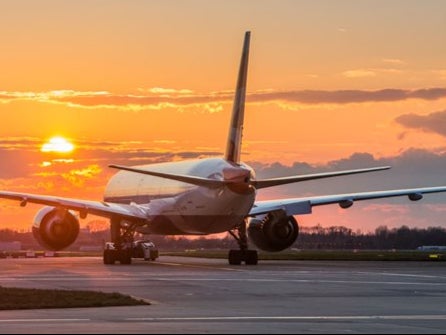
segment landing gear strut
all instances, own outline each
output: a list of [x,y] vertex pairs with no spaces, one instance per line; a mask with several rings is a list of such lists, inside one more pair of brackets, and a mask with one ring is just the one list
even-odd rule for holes
[[257,250],[248,250],[248,240],[246,228],[246,224],[245,220],[242,224],[232,231],[228,232],[235,238],[239,245],[240,250],[230,250],[228,256],[228,260],[230,265],[241,265],[242,262],[245,262],[246,265],[258,265],[258,257]]
[[112,218],[111,221],[111,238],[112,242],[106,244],[103,254],[103,263],[107,265],[114,264],[117,260],[122,264],[131,264],[132,258],[132,248],[133,238],[136,226],[133,222],[125,225],[121,225],[121,220]]

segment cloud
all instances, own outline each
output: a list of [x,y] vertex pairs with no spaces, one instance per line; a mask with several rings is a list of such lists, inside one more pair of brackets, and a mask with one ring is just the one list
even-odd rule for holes
[[12,101],[18,100],[22,100],[44,102],[55,102],[59,99],[65,97],[91,96],[98,96],[107,95],[110,93],[106,91],[86,91],[64,90],[51,90],[53,91],[39,92],[31,92],[9,91],[0,91],[0,102],[6,103]]
[[[187,159],[193,159],[216,156],[221,156],[222,152],[213,149],[186,150],[154,147],[152,143],[148,144],[137,141],[125,141],[121,142],[113,141],[74,140],[76,147],[75,151],[62,155],[58,153],[40,151],[40,147],[43,142],[40,138],[16,137],[12,138],[5,138],[0,141],[0,180],[8,180],[18,178],[25,178],[28,184],[32,185],[39,181],[51,182],[51,185],[61,185],[61,179],[72,182],[74,186],[81,186],[83,181],[99,174],[103,186],[106,182],[102,179],[117,171],[108,168],[108,164],[133,165],[140,165]],[[166,145],[166,141],[157,144]],[[143,148],[148,146],[150,149]]]
[[[185,108],[198,108],[208,112],[218,112],[224,109],[221,104],[232,103],[234,91],[225,91],[205,93],[195,93],[189,90],[159,89],[149,90],[138,95],[130,94],[116,94],[104,91],[97,92],[65,90],[42,92],[16,92],[0,91],[0,102],[7,103],[17,101],[33,101],[41,103],[62,104],[73,107],[93,109],[104,108],[109,108],[133,111],[152,110],[159,110],[165,108],[175,108],[181,110]],[[270,89],[251,92],[247,93],[247,103],[275,103],[280,105],[284,103],[307,104],[341,104],[371,102],[379,102],[398,101],[410,99],[435,100],[446,97],[446,88],[426,88],[411,90],[390,88],[379,90],[337,90],[333,91],[315,90],[297,90],[279,91]],[[381,69],[381,71],[400,73],[399,70],[391,69]],[[359,71],[356,75],[360,75]]]
[[42,139],[31,137],[4,137],[0,139],[0,148],[9,149],[7,150],[20,149],[33,150],[40,149],[40,148],[43,143]]
[[381,62],[388,64],[402,66],[400,65],[405,65],[408,64],[404,61],[400,59],[394,58],[385,58],[381,60],[383,61]]
[[356,70],[352,70],[344,71],[342,74],[343,76],[347,78],[351,78],[355,79],[356,78],[360,78],[375,77],[376,75],[376,73],[375,72],[368,69],[354,69]]
[[[406,64],[402,60],[396,59],[383,59],[382,61],[385,67],[372,68],[362,69],[357,69],[345,71],[340,74],[345,77],[351,79],[369,78],[374,77],[385,75],[400,75],[405,73],[406,71],[400,68]],[[391,65],[394,67],[389,67]]]
[[427,132],[435,133],[446,137],[446,110],[431,113],[427,115],[405,114],[400,116],[395,119],[395,121],[407,128],[418,129]]
[[[397,156],[377,159],[369,153],[355,153],[349,157],[318,165],[309,164],[305,162],[297,162],[290,166],[284,165],[278,162],[267,164],[251,162],[251,166],[256,170],[258,179],[349,169],[391,165],[392,169],[384,171],[310,181],[292,184],[260,190],[258,196],[259,200],[348,193],[446,185],[446,176],[443,169],[446,164],[446,153],[439,154],[419,149],[411,149]],[[414,203],[403,197],[356,202],[349,210],[344,210],[335,205],[315,207],[312,215],[302,215],[297,218],[302,225],[311,225],[320,224],[324,226],[335,225],[343,225],[353,229],[360,229],[364,231],[373,231],[377,226],[384,225],[391,227],[397,227],[404,224],[413,227],[421,227],[436,226],[444,224],[444,214],[446,207],[446,194],[426,195],[422,201]]]
[[193,94],[194,92],[193,90],[187,89],[179,89],[167,88],[156,87],[152,88],[146,88],[148,89],[139,88],[138,91],[143,92],[147,92],[155,94],[179,94],[184,95]]
[[25,149],[17,147],[14,149],[0,147],[0,179],[7,178],[15,178],[27,176],[33,172],[33,165],[40,163],[36,153],[32,151]]
[[306,104],[318,104],[322,103],[345,104],[352,103],[375,102],[387,102],[411,99],[434,100],[446,97],[446,88],[429,88],[427,89],[410,90],[396,89],[387,89],[371,91],[365,90],[344,90],[330,91],[314,90],[288,91],[261,93],[252,93],[248,96],[250,101],[277,101],[296,102]]
[[163,139],[158,139],[160,140],[155,140],[152,142],[159,144],[175,144],[176,142],[175,140]]
[[94,164],[81,169],[74,169],[62,174],[62,177],[69,182],[69,183],[78,187],[83,187],[85,184],[86,180],[95,177],[100,174],[102,170],[99,166],[99,165]]
[[371,153],[355,153],[348,157],[328,162],[324,164],[314,165],[303,162],[296,162],[290,166],[284,165],[278,162],[270,164],[260,164],[252,161],[252,165],[256,170],[258,178],[267,178],[343,170],[382,166],[392,166],[390,170],[313,181],[282,186],[284,192],[291,196],[295,196],[303,194],[330,194],[376,190],[392,189],[442,185],[446,185],[446,175],[443,170],[446,165],[446,153],[436,153],[422,149],[410,149],[397,156],[376,159]]

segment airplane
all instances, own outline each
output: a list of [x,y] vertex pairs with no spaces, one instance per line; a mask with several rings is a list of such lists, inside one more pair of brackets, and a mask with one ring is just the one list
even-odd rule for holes
[[120,171],[111,177],[105,189],[103,201],[93,201],[6,191],[0,191],[0,197],[18,201],[22,207],[29,203],[46,205],[36,213],[32,228],[34,236],[43,247],[52,250],[61,250],[72,244],[78,236],[80,224],[79,218],[84,219],[90,214],[108,218],[110,222],[111,241],[115,248],[105,248],[103,255],[103,264],[131,264],[132,254],[128,247],[136,233],[170,235],[202,235],[229,232],[238,243],[239,248],[228,252],[228,262],[232,265],[256,265],[258,261],[257,250],[249,248],[249,241],[261,250],[276,252],[290,247],[298,238],[299,228],[295,215],[310,214],[315,206],[336,204],[345,209],[350,207],[357,201],[393,197],[406,196],[412,201],[423,199],[423,194],[446,192],[446,186],[405,189],[257,201],[256,196],[257,190],[275,186],[318,179],[387,170],[389,166],[265,179],[256,179],[254,170],[240,160],[241,152],[250,41],[250,31],[245,34],[226,148],[224,157],[135,166],[108,165]]

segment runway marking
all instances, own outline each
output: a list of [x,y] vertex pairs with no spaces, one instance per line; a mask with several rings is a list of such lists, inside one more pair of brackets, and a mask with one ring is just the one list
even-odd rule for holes
[[[446,315],[356,315],[348,315],[346,316],[221,316],[199,317],[147,317],[125,318],[114,318],[114,321],[137,322],[199,322],[250,321],[322,321],[363,321],[371,320],[375,321],[380,320],[412,320],[416,321],[429,320],[446,320]],[[0,319],[0,323],[45,323],[86,322],[97,321],[96,319],[86,318],[57,318],[35,319],[18,318],[16,319]]]
[[446,320],[446,315],[369,315],[371,316],[363,315],[357,316],[226,316],[204,317],[156,317],[126,318],[125,321],[146,321],[157,322],[180,321],[203,321],[201,322],[210,321],[250,321],[254,320],[259,321],[281,321],[294,320],[298,321],[300,320],[304,321],[321,320],[389,320]]
[[433,275],[413,274],[396,273],[376,272],[366,272],[362,271],[360,272],[355,272],[358,274],[364,274],[368,275],[372,274],[374,275],[393,276],[405,277],[420,278],[430,278],[428,279],[437,278],[446,279],[446,277],[444,276]]
[[215,266],[198,265],[190,264],[175,263],[169,262],[158,262],[160,261],[153,263],[153,265],[165,265],[169,266],[186,267],[198,268],[216,270],[232,271],[241,272],[246,272],[246,270],[240,269],[231,268]]
[[27,322],[31,323],[32,322],[37,322],[41,323],[46,322],[78,322],[91,321],[91,319],[83,318],[63,318],[59,319],[54,318],[50,319],[0,319],[0,323],[10,323],[21,322],[19,323]]
[[34,281],[46,281],[50,282],[55,281],[59,282],[74,281],[80,282],[85,281],[91,282],[95,281],[107,282],[128,281],[133,279],[144,280],[175,282],[244,282],[267,283],[294,283],[337,284],[363,284],[386,285],[418,285],[441,286],[445,286],[445,282],[414,282],[392,281],[372,281],[350,280],[329,280],[307,279],[285,279],[263,278],[189,278],[173,277],[169,278],[163,277],[154,277],[154,276],[142,278],[138,276],[112,277],[102,277],[68,276],[53,278],[55,277],[49,277],[31,276],[29,277],[18,277],[0,278],[0,282]]

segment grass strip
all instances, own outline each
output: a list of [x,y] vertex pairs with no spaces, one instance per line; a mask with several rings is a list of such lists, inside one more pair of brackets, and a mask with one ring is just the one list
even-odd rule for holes
[[92,291],[63,290],[51,289],[7,288],[0,286],[0,310],[36,309],[51,308],[65,308],[88,307],[126,306],[143,305],[150,305],[150,303],[140,299],[136,299],[130,296],[117,293],[108,293]]

